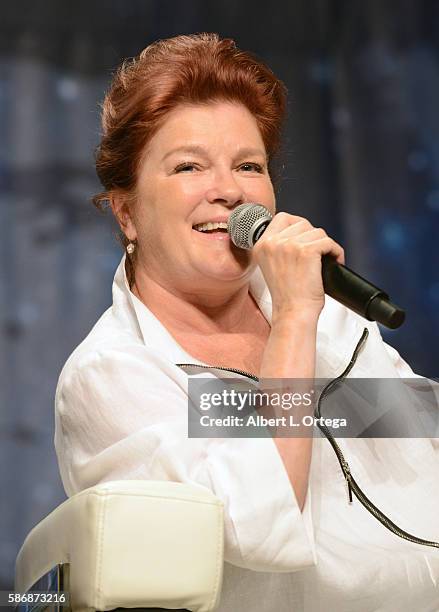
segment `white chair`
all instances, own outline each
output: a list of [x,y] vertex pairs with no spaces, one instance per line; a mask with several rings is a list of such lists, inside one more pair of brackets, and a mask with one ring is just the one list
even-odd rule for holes
[[64,502],[32,529],[21,548],[16,561],[15,591],[21,593],[34,590],[64,590],[70,593],[70,609],[74,611],[105,611],[123,608],[157,610],[188,610],[196,612],[210,612],[218,607],[221,590],[223,566],[223,504],[205,487],[162,481],[125,480],[103,483],[78,493]]

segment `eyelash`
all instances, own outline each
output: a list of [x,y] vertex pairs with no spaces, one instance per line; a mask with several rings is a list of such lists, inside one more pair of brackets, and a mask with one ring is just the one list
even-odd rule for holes
[[[245,166],[253,166],[256,170],[256,172],[261,173],[263,173],[263,166],[257,163],[251,162],[246,162],[240,165],[240,167]],[[179,172],[183,169],[190,167],[194,167],[197,165],[196,164],[188,162],[184,162],[175,168],[175,172]]]

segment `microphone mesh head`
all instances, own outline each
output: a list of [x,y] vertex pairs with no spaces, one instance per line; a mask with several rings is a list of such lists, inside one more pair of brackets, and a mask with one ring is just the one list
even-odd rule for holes
[[261,204],[253,203],[245,203],[237,207],[230,216],[228,222],[228,232],[232,241],[238,248],[249,249],[253,248],[253,229],[258,221],[272,220],[272,216],[269,210]]

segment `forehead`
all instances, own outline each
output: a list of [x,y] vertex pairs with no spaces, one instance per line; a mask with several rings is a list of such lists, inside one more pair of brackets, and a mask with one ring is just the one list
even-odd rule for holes
[[263,145],[262,137],[255,118],[246,107],[241,104],[232,102],[213,102],[208,104],[190,104],[180,105],[168,113],[163,123],[151,140],[148,149],[160,148],[165,149],[170,147],[174,148],[199,141],[209,144],[233,145],[238,142],[246,141],[246,144]]

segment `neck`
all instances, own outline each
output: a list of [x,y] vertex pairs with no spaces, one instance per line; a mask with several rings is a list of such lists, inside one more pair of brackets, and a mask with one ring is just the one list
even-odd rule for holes
[[164,323],[176,328],[182,332],[194,332],[202,334],[207,334],[223,332],[245,331],[249,324],[249,312],[256,306],[249,292],[249,283],[241,284],[238,288],[235,283],[226,293],[224,289],[225,284],[221,282],[221,294],[217,288],[201,290],[198,286],[196,292],[168,287],[149,277],[145,272],[138,269],[136,273],[136,279],[130,290]]

